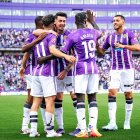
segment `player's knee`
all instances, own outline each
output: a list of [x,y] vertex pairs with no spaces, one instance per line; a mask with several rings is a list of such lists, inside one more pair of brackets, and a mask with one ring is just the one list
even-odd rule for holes
[[63,93],[57,93],[56,98],[56,100],[63,100]]
[[88,103],[89,103],[96,100],[96,93],[91,93],[93,94],[88,94]]
[[117,90],[115,89],[109,89],[108,97],[109,96],[116,97],[117,93]]
[[125,92],[125,98],[128,99],[132,99],[133,97],[133,96],[132,92]]
[[72,93],[70,93],[71,99],[73,99],[77,98],[75,93],[70,92]]
[[86,101],[85,100],[85,95],[80,93],[76,93],[77,99],[77,103],[82,102]]

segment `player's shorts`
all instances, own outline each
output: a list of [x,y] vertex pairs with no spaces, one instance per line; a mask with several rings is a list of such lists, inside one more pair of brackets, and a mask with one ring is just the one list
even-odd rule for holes
[[75,83],[74,81],[75,87],[75,93],[80,93],[87,94],[85,93],[89,94],[93,93],[98,92],[99,81],[99,77],[98,74],[84,74],[86,75],[82,74],[84,75],[76,75],[75,78]]
[[57,93],[60,93],[65,91],[69,92],[73,92],[74,91],[73,80],[73,76],[67,76],[62,80],[58,80],[56,76],[57,89]]
[[110,73],[110,78],[109,89],[120,89],[124,92],[128,92],[133,90],[134,86],[134,69],[127,69],[125,70],[111,70]]
[[31,89],[32,79],[32,75],[28,74],[29,75],[25,75],[25,77],[27,85],[27,89]]
[[56,95],[56,88],[55,81],[55,77],[51,77],[50,75],[50,77],[42,76],[32,76],[32,82],[33,80],[32,85],[31,95],[35,97],[47,97],[51,96]]

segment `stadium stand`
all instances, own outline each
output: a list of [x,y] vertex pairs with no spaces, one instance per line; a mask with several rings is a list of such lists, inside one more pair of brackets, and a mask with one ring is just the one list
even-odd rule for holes
[[[74,21],[74,16],[77,12],[86,10],[91,9],[95,11],[97,16],[96,20],[99,26],[102,30],[105,36],[111,31],[112,27],[112,17],[116,14],[123,14],[126,18],[126,23],[127,21],[126,27],[132,29],[135,34],[140,42],[140,23],[139,25],[140,17],[140,1],[138,0],[97,0],[93,1],[93,0],[38,0],[0,0],[0,91],[5,90],[25,90],[26,85],[24,80],[19,79],[18,73],[21,63],[21,59],[23,54],[21,54],[21,47],[29,33],[31,33],[34,27],[34,18],[39,15],[54,14],[59,11],[67,12],[68,18],[68,23],[67,27],[72,30],[75,28]],[[100,73],[100,89],[108,89],[108,74],[110,62],[110,55],[108,54],[103,57],[100,57],[97,59]],[[134,58],[136,70],[136,74],[135,77],[136,81],[135,88],[140,90],[140,61],[139,54]]]

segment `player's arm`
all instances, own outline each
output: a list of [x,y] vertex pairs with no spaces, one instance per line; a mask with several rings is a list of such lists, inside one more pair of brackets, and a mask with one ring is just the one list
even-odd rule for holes
[[95,15],[91,10],[87,10],[86,12],[87,16],[87,21],[91,24],[94,29],[99,30],[99,28],[95,21]]
[[22,61],[21,66],[19,73],[20,78],[23,79],[26,66],[28,60],[30,56],[30,54],[31,53],[28,52],[24,53]]
[[71,56],[64,53],[57,49],[56,49],[55,45],[51,45],[49,48],[51,54],[52,54],[57,57],[64,58],[68,61],[71,62],[75,62],[75,60],[76,60],[74,56]]
[[46,56],[42,57],[39,57],[37,61],[38,63],[38,64],[42,65],[40,64],[46,63],[51,60],[55,59],[56,57],[55,56],[51,54],[51,55]]
[[58,35],[55,31],[51,30],[45,30],[41,29],[37,29],[33,31],[33,35],[38,36],[39,36],[43,33],[49,34],[50,33],[51,33],[57,36]]
[[133,51],[140,51],[140,45],[139,44],[129,45],[124,45],[120,43],[115,43],[115,47],[116,46],[119,48],[123,48]]
[[32,48],[39,42],[43,39],[44,39],[44,38],[47,34],[46,33],[42,33],[39,37],[38,35],[38,38],[37,38],[30,43],[25,45],[22,47],[22,51],[23,53],[28,51]]
[[66,77],[68,73],[72,68],[74,64],[75,63],[69,63],[67,67],[62,71],[59,73],[57,78],[60,80],[62,80]]

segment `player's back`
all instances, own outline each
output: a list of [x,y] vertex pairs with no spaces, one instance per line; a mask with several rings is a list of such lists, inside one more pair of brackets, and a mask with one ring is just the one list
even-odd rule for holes
[[76,55],[76,61],[77,61],[75,65],[76,70],[76,74],[85,74],[98,73],[97,65],[96,64],[95,55],[97,40],[100,35],[99,31],[93,29],[83,28],[81,29],[79,29],[68,36],[69,40],[67,41],[71,42],[71,46],[73,46],[75,57]]

